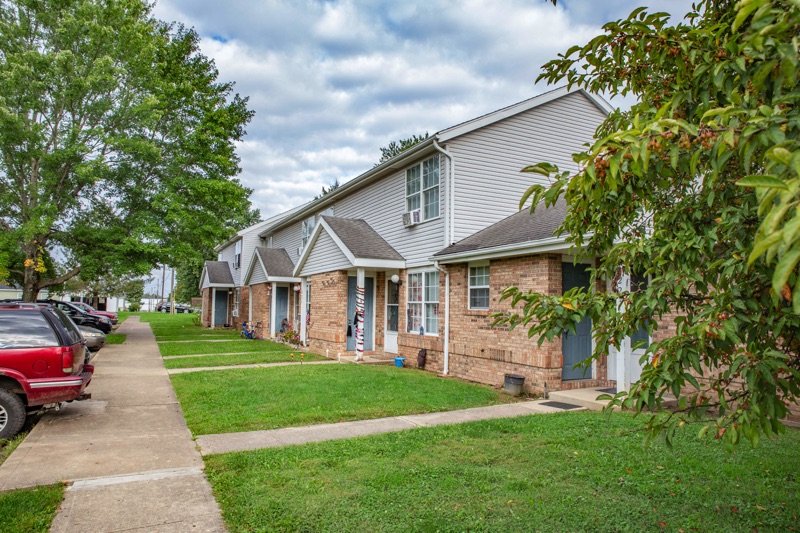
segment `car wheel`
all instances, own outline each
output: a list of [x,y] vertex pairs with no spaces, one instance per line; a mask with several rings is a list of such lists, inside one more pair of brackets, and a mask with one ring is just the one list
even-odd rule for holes
[[167,313],[167,310],[164,306],[161,310],[162,313]]
[[21,399],[15,394],[4,389],[0,389],[0,439],[10,439],[20,431],[24,424],[26,417],[26,409]]

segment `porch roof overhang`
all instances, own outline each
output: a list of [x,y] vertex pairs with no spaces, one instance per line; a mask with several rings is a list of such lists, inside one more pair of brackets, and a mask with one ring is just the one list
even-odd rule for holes
[[253,257],[246,273],[243,279],[243,285],[251,286],[264,282],[252,283],[252,275],[256,267],[262,268],[265,275],[267,283],[277,282],[284,283],[299,283],[301,279],[292,275],[293,266],[291,260],[285,249],[256,247],[253,253]]
[[236,286],[233,279],[228,263],[224,261],[206,261],[201,275],[198,288],[202,292],[203,289],[211,287],[232,288]]
[[[294,276],[299,276],[323,230],[327,233],[346,258],[352,268],[361,268],[379,270],[387,270],[404,269],[406,264],[405,260],[363,220],[357,219],[352,219],[352,221],[366,227],[357,228],[364,233],[365,239],[354,239],[357,235],[350,234],[345,236],[339,234],[343,229],[340,222],[346,220],[335,217],[322,216],[313,231],[308,244],[304,249],[293,272]],[[359,244],[363,244],[363,240],[380,239],[380,243],[386,247],[383,251],[383,257],[368,257],[361,251],[355,251],[345,243],[345,239],[354,240],[360,240]]]

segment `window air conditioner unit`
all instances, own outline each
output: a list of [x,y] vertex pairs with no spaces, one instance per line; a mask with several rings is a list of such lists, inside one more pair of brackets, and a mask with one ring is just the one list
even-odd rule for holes
[[417,209],[403,214],[403,223],[405,227],[413,226],[420,223],[421,219],[421,210]]
[[232,312],[232,317],[238,317],[239,315],[239,310],[237,309],[233,309]]
[[299,246],[297,249],[297,253],[298,259],[301,256],[304,248],[303,246]]

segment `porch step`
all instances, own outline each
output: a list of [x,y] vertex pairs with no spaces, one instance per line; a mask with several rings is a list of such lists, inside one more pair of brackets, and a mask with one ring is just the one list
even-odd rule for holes
[[548,400],[570,404],[579,405],[593,411],[601,411],[607,405],[608,401],[599,401],[595,398],[605,393],[598,388],[586,388],[582,389],[576,389],[550,392]]

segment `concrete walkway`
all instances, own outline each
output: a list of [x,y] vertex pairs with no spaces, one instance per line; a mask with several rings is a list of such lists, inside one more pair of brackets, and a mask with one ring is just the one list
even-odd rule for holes
[[505,404],[452,411],[391,417],[376,419],[247,432],[205,435],[197,436],[196,441],[203,455],[277,447],[348,438],[407,430],[422,427],[457,424],[483,420],[524,416],[535,414],[562,412],[566,410],[585,410],[585,407],[565,404],[561,407],[552,407],[553,402],[541,400],[509,404]]
[[0,491],[51,484],[64,480],[70,482],[64,500],[52,525],[51,532],[217,532],[226,530],[217,504],[202,470],[203,462],[184,420],[149,325],[139,322],[138,317],[129,317],[117,332],[127,335],[125,344],[105,346],[94,360],[96,371],[88,389],[93,399],[69,404],[60,412],[46,414],[24,441],[0,468]]
[[310,361],[302,363],[296,362],[257,363],[238,365],[230,365],[203,367],[177,368],[166,370],[170,374],[176,374],[206,371],[230,370],[252,368],[263,368],[289,366],[312,365],[337,364],[337,361],[325,360],[320,361]]

